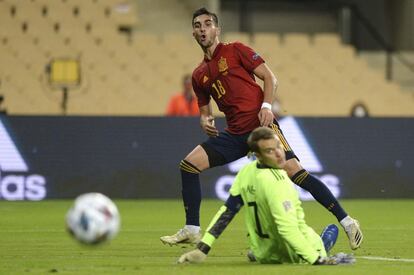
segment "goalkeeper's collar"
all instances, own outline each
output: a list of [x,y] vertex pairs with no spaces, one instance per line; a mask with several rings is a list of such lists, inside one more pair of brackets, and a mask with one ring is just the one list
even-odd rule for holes
[[257,159],[257,162],[256,167],[259,169],[280,169],[282,168],[277,168],[271,167],[265,164],[260,163]]

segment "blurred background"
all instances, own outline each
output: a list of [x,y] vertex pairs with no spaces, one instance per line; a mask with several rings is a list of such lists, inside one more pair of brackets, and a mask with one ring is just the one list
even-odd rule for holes
[[[218,14],[224,42],[240,41],[252,47],[264,58],[279,80],[274,112],[281,118],[282,126],[300,157],[312,156],[306,168],[342,190],[336,195],[347,197],[414,197],[412,166],[414,153],[412,142],[414,135],[414,1],[406,0],[114,0],[0,0],[0,113],[0,197],[13,200],[73,197],[82,192],[99,191],[115,197],[180,197],[179,160],[205,137],[199,128],[197,118],[164,118],[170,98],[182,89],[184,76],[191,73],[204,56],[192,36],[191,20],[193,11],[203,6]],[[237,170],[229,166],[205,173],[204,178],[207,197],[223,197]],[[370,117],[362,120],[349,117]],[[224,122],[219,120],[220,127],[224,128]]]
[[239,41],[246,43],[261,54],[281,82],[278,92],[281,115],[318,116],[349,116],[354,105],[363,104],[371,116],[414,116],[414,2],[409,0],[367,0],[363,1],[317,0],[132,0],[0,0],[0,93],[4,98],[2,106],[9,114],[48,115],[128,115],[151,116],[164,115],[169,98],[180,89],[183,75],[190,73],[202,59],[202,52],[191,36],[191,19],[193,10],[204,6],[218,13],[223,33],[221,40],[226,42]]

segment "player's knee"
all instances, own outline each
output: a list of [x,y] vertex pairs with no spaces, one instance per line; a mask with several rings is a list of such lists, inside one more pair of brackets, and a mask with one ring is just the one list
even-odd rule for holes
[[181,171],[188,172],[188,173],[197,174],[201,173],[201,170],[199,169],[194,165],[190,162],[184,159],[184,160],[181,161],[179,165]]
[[286,163],[284,167],[284,169],[290,178],[294,177],[297,173],[303,170],[305,170],[304,169],[299,162],[295,159],[289,159]]
[[183,166],[193,166],[201,172],[209,168],[209,161],[208,154],[207,154],[202,146],[198,145],[184,158],[185,164],[188,164]]
[[208,144],[204,143],[200,144],[200,145],[204,150],[206,153],[208,157],[208,163],[210,168],[218,166],[221,166],[227,163],[228,163],[224,157],[223,155],[218,152]]

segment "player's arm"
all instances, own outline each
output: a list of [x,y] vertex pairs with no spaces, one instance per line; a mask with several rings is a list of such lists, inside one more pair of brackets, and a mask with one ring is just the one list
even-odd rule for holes
[[200,125],[204,132],[209,136],[213,137],[218,136],[218,131],[216,127],[215,126],[214,118],[212,114],[212,108],[210,103],[207,104],[199,107],[200,111]]
[[263,102],[262,107],[258,115],[260,122],[261,126],[269,126],[273,122],[274,116],[271,109],[271,104],[274,98],[278,84],[277,80],[275,76],[268,66],[264,62],[254,69],[253,73],[264,82],[263,86],[264,98]]
[[218,131],[215,126],[214,122],[214,118],[212,113],[212,109],[210,101],[210,97],[209,93],[202,88],[199,84],[197,74],[193,73],[192,82],[193,89],[196,95],[198,103],[200,114],[200,125],[204,132],[209,136],[213,137],[218,136]]
[[263,104],[258,116],[261,126],[268,126],[273,122],[274,116],[271,110],[271,106],[277,86],[277,80],[273,73],[265,63],[265,61],[252,49],[241,43],[237,42],[233,44],[235,48],[238,53],[239,59],[243,67],[250,73],[252,73],[259,78],[264,81],[263,92],[264,90],[264,99]]
[[190,262],[193,263],[203,262],[207,256],[212,246],[215,241],[222,233],[235,216],[239,211],[243,204],[241,196],[239,195],[236,196],[230,195],[225,204],[221,207],[212,220],[209,225],[205,234],[195,250],[189,252],[184,254],[179,258],[178,263]]

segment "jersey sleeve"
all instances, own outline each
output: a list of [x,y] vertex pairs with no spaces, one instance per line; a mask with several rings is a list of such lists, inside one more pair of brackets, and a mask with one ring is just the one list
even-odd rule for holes
[[234,196],[230,195],[225,204],[219,210],[213,218],[210,223],[208,227],[206,232],[203,237],[198,248],[206,254],[208,254],[209,251],[216,239],[218,239],[221,234],[239,211],[243,204],[241,196]]
[[236,177],[229,191],[230,195],[234,196],[238,196],[241,195],[240,185],[240,181],[243,176],[244,172],[244,168],[242,168],[236,176]]
[[281,182],[275,183],[274,178],[270,177],[267,180],[265,196],[273,219],[277,226],[280,235],[289,245],[295,251],[297,255],[311,264],[315,262],[319,256],[319,254],[309,241],[300,230],[299,223],[296,212],[296,203],[298,199],[292,196],[291,188],[293,188],[290,182]]
[[260,55],[251,48],[239,42],[234,42],[234,47],[236,50],[240,59],[240,61],[242,65],[248,72],[252,73],[256,67],[260,65],[265,62]]
[[243,205],[243,201],[241,197],[239,184],[240,180],[243,177],[244,167],[237,175],[233,184],[229,192],[230,195],[225,204],[219,210],[210,222],[205,234],[204,234],[199,247],[206,255],[210,249],[215,241],[221,234],[237,213],[242,206]]
[[206,105],[209,104],[210,100],[210,95],[203,90],[200,86],[197,80],[195,75],[193,73],[192,82],[192,86],[197,98],[198,106],[201,107]]

